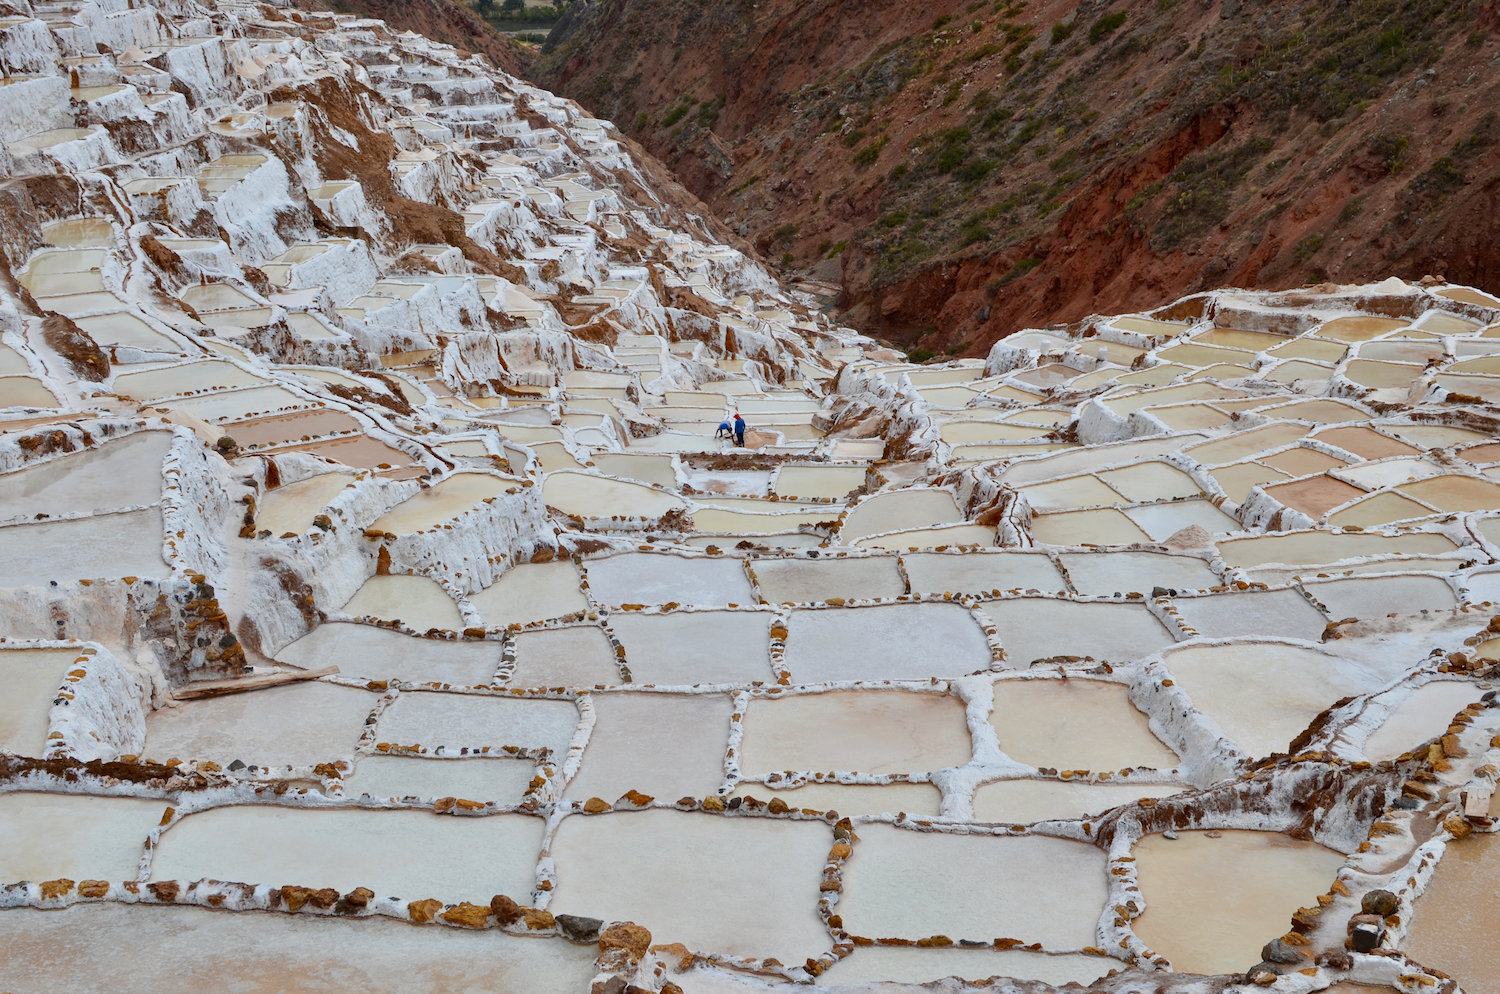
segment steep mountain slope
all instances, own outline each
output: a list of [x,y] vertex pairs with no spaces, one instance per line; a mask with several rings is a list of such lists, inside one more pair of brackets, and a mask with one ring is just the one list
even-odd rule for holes
[[977,355],[1017,327],[1067,321],[1212,286],[1283,287],[1390,272],[1413,278],[1432,272],[1480,284],[1493,283],[1500,128],[1495,123],[1500,22],[1493,0],[1367,0],[1306,6],[1280,0],[1085,0],[901,3],[884,0],[598,0],[578,6],[556,30],[530,76],[615,120],[673,167],[686,185],[784,268],[843,283],[843,318],[868,331],[935,353]]

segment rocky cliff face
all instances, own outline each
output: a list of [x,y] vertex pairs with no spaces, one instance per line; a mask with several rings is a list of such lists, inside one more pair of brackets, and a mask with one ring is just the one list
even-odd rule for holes
[[866,330],[931,353],[976,355],[1015,329],[1143,306],[1152,300],[1219,285],[1280,288],[1391,271],[1413,279],[1432,272],[1483,285],[1495,268],[1498,31],[1495,3],[1476,0],[1362,0],[1334,5],[1204,0],[900,3],[883,0],[715,0],[592,0],[559,26],[530,75],[613,119],[674,168],[684,184],[786,271],[841,284],[844,318]]

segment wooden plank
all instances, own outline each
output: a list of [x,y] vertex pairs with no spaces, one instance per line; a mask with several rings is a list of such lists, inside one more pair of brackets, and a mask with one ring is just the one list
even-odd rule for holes
[[279,685],[313,680],[340,673],[338,665],[313,670],[303,671],[284,671],[228,680],[208,681],[193,683],[174,691],[173,696],[179,700],[190,700],[254,690]]

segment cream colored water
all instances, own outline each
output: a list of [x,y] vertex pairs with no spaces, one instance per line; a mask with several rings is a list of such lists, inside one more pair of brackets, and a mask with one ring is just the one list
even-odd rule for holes
[[460,750],[501,752],[505,746],[527,749],[547,748],[553,757],[565,756],[579,726],[579,713],[573,702],[565,700],[530,700],[498,695],[447,695],[436,693],[406,692],[384,710],[376,726],[377,740],[409,747],[421,745],[434,755],[441,746],[447,756],[464,755]]
[[918,939],[939,933],[958,940],[992,941],[1001,936],[1060,951],[1094,944],[1095,927],[1106,897],[1105,854],[1091,845],[1040,836],[1008,837],[923,833],[881,824],[862,825],[857,856],[845,865],[843,898],[838,907],[847,929],[854,935]]
[[372,529],[402,534],[428,529],[448,521],[479,505],[488,498],[497,496],[514,487],[513,481],[483,473],[458,473],[400,503],[380,517],[371,525]]
[[67,649],[0,649],[0,680],[7,690],[0,704],[0,750],[25,756],[40,757],[45,752],[53,698],[80,656],[76,651]]
[[596,796],[611,803],[632,789],[667,801],[687,796],[702,797],[715,792],[724,780],[723,761],[729,735],[732,698],[722,695],[592,694],[596,719],[578,775],[569,783],[565,796],[582,800]]
[[501,647],[499,641],[456,641],[415,637],[370,625],[353,623],[326,623],[277,651],[276,660],[307,669],[338,665],[342,676],[377,680],[400,679],[413,682],[436,682],[459,686],[487,686],[492,682],[500,661]]
[[[680,943],[700,954],[715,952],[800,963],[829,949],[828,931],[815,912],[821,870],[832,840],[826,824],[774,819],[727,818],[665,809],[564,818],[550,850],[559,867],[558,884],[548,909],[555,913],[649,923],[654,944]],[[775,866],[774,887],[759,873],[725,873],[725,867]]]
[[987,547],[995,544],[995,530],[992,526],[974,525],[952,525],[936,528],[891,532],[880,536],[860,538],[853,543],[856,547],[897,551],[921,549],[938,549],[962,546],[975,547]]
[[[931,677],[958,676],[990,670],[993,656],[981,628],[967,608],[953,603],[920,603],[820,610],[799,609],[792,611],[784,659],[794,681],[821,682],[845,680],[926,679]],[[920,655],[907,650],[913,645],[924,646]]]
[[312,527],[313,518],[322,512],[326,506],[354,480],[350,475],[331,473],[312,477],[269,491],[261,500],[255,515],[256,528],[270,531],[273,536],[280,536],[286,533],[303,534]]
[[819,601],[836,596],[846,599],[892,597],[904,594],[906,590],[894,556],[845,559],[764,559],[752,563],[762,598],[771,603]]
[[983,609],[997,627],[1008,667],[1025,669],[1035,661],[1063,656],[1086,657],[1114,662],[1127,662],[1142,657],[1174,643],[1171,634],[1140,604],[1083,603],[1047,598],[1021,598],[985,602]]
[[576,568],[571,561],[564,560],[545,564],[521,564],[504,573],[494,584],[470,596],[469,601],[488,627],[501,627],[513,624],[525,624],[577,613],[587,609],[587,602],[580,589],[580,578]]
[[951,493],[941,490],[914,490],[878,495],[863,502],[849,512],[840,529],[841,540],[847,545],[857,538],[896,530],[961,521],[962,517]]
[[385,621],[399,621],[415,631],[422,632],[435,628],[456,631],[464,627],[462,617],[455,603],[438,583],[425,577],[399,575],[377,576],[369,578],[342,608],[345,613],[354,617],[372,617]]
[[1493,932],[1500,882],[1500,836],[1476,833],[1463,840],[1450,841],[1432,879],[1415,906],[1409,936],[1403,947],[1411,957],[1454,978],[1470,994],[1500,994],[1500,944],[1484,939]]
[[1130,703],[1126,685],[1070,678],[1066,680],[1000,681],[994,685],[995,707],[989,721],[996,731],[1001,750],[1015,760],[1035,767],[1100,772],[1142,766],[1163,769],[1175,768],[1179,757],[1150,733],[1147,717]]
[[1376,668],[1331,656],[1309,647],[1268,644],[1185,647],[1166,654],[1165,663],[1173,679],[1197,707],[1214,719],[1236,745],[1250,756],[1258,758],[1285,751],[1289,743],[1321,712],[1342,697],[1372,691],[1397,674],[1388,667],[1383,674]]
[[145,756],[157,760],[212,761],[226,767],[236,759],[248,765],[301,767],[350,758],[377,698],[366,691],[314,682],[274,687],[257,691],[181,703],[176,707],[153,711],[147,716]]
[[38,882],[57,879],[135,881],[148,834],[158,825],[168,805],[166,801],[119,797],[104,798],[27,792],[0,793],[0,837],[6,841],[0,848],[0,881],[11,883],[27,880]]
[[1242,971],[1259,962],[1261,945],[1287,931],[1290,915],[1302,906],[1316,906],[1315,896],[1327,891],[1344,856],[1333,850],[1276,833],[1223,830],[1211,839],[1206,832],[1180,832],[1176,842],[1154,834],[1140,840],[1133,849],[1146,909],[1133,923],[1134,932],[1151,948],[1170,959],[1178,973],[1224,974]]
[[[303,810],[262,806],[231,806],[192,814],[163,833],[153,858],[151,880],[194,880],[207,878],[248,883],[284,883],[292,880],[313,888],[332,887],[345,893],[361,886],[409,902],[435,897],[449,904],[464,901],[487,905],[494,894],[504,894],[529,904],[545,821],[520,814],[500,814],[478,819],[447,818],[425,811]],[[471,858],[475,846],[487,853],[481,862]]]
[[1455,714],[1481,697],[1483,692],[1467,682],[1434,681],[1412,691],[1378,729],[1369,736],[1364,745],[1364,754],[1372,762],[1391,760],[1402,754],[1416,749],[1435,737],[1444,734]]
[[[449,928],[414,928],[410,924],[377,917],[356,921],[326,915],[242,914],[183,905],[138,907],[90,902],[62,911],[0,911],[0,940],[7,952],[7,980],[19,990],[65,990],[91,994],[126,990],[176,994],[193,994],[225,985],[229,977],[237,994],[321,994],[333,990],[357,989],[368,994],[405,994],[415,988],[438,994],[465,994],[470,991],[523,991],[529,994],[577,994],[594,974],[594,951],[582,946]],[[168,971],[150,951],[177,944],[191,946],[196,952]]]
[[507,685],[520,688],[565,686],[587,688],[621,683],[621,675],[614,649],[598,625],[576,627],[526,632],[515,635],[516,664]]
[[866,474],[864,467],[838,467],[784,466],[777,475],[775,487],[777,493],[782,496],[844,498],[850,491],[864,486]]
[[548,473],[543,485],[543,498],[547,504],[567,513],[588,517],[657,517],[670,511],[685,508],[687,504],[679,497],[635,483],[575,472]]
[[741,770],[751,775],[792,770],[873,774],[925,772],[964,765],[973,751],[961,701],[947,695],[837,691],[823,694],[801,695],[781,699],[753,698],[746,711],[740,758]]

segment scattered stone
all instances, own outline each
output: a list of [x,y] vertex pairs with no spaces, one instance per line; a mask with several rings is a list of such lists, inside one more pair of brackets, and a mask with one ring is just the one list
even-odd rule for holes
[[1265,945],[1261,952],[1262,960],[1268,963],[1281,964],[1291,964],[1300,963],[1304,957],[1300,950],[1278,937]]
[[522,909],[514,900],[505,895],[495,895],[490,901],[490,911],[502,927],[512,925],[520,921],[522,917]]
[[1378,889],[1366,892],[1361,899],[1362,914],[1384,917],[1394,913],[1398,906],[1398,900],[1395,894],[1388,890]]
[[631,922],[618,922],[609,925],[601,932],[598,940],[600,951],[599,962],[602,969],[620,969],[638,964],[651,947],[651,933],[644,927]]
[[570,941],[581,944],[589,944],[598,941],[604,922],[598,919],[564,914],[554,916],[560,933]]

